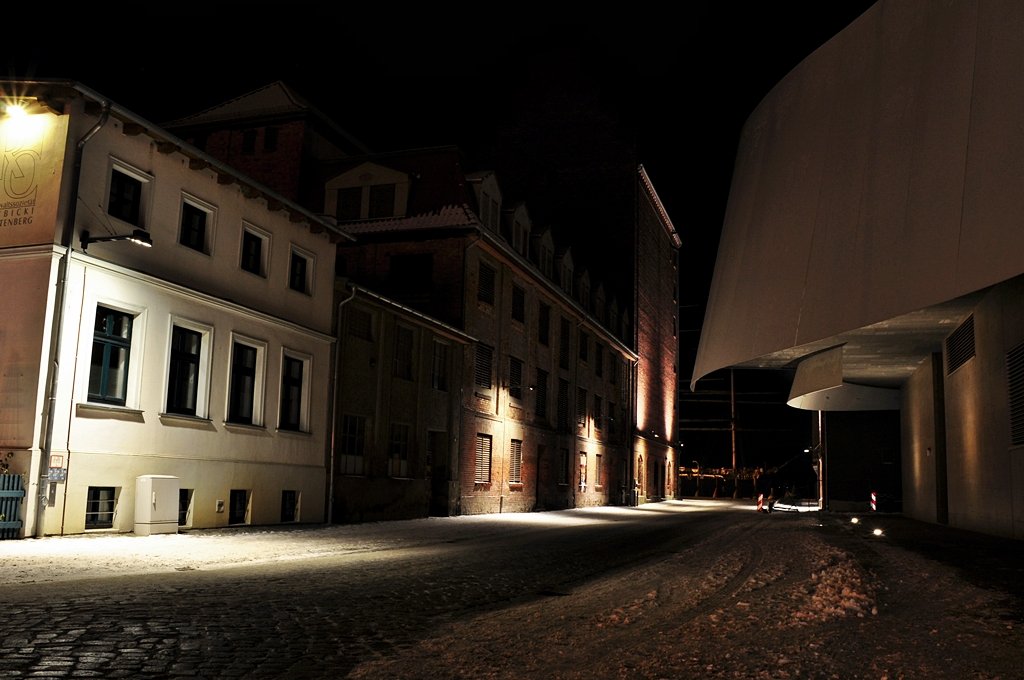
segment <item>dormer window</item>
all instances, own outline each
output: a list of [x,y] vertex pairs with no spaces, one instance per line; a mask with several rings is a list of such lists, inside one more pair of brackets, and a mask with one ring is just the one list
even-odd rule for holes
[[525,254],[525,227],[517,220],[513,222],[512,244],[515,251],[521,254]]
[[395,183],[372,185],[369,188],[369,193],[368,218],[378,218],[393,217],[395,213]]

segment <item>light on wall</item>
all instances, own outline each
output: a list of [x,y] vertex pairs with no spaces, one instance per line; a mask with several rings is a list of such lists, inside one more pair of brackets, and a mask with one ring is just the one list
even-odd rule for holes
[[117,241],[129,241],[137,245],[148,247],[152,247],[153,243],[149,233],[141,229],[134,229],[131,234],[116,235],[97,237],[91,237],[89,231],[83,229],[80,239],[82,250],[85,251],[90,243]]

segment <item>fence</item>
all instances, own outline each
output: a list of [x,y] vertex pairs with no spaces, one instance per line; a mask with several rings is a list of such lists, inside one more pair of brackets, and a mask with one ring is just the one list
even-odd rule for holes
[[22,483],[22,475],[12,474],[0,474],[0,539],[7,539],[18,538],[23,523],[19,518],[19,512],[25,492]]

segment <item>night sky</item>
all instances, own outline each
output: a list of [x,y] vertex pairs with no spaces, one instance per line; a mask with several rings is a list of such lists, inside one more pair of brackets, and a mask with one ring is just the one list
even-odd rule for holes
[[51,17],[30,10],[6,11],[6,76],[73,78],[156,124],[188,114],[281,79],[375,151],[454,144],[479,168],[495,169],[506,196],[523,197],[533,218],[574,242],[574,255],[587,261],[594,280],[616,271],[604,238],[575,239],[566,231],[571,227],[596,236],[613,227],[614,189],[600,178],[637,162],[644,164],[681,237],[681,381],[689,383],[741,125],[760,100],[796,64],[870,7],[874,0],[692,0],[679,5],[629,5],[635,15],[561,16],[549,6],[541,14],[517,5],[498,12],[495,6],[472,5],[440,15],[421,9],[357,10],[349,3],[176,2],[163,11],[139,4],[122,14],[109,5],[77,8],[55,28]]

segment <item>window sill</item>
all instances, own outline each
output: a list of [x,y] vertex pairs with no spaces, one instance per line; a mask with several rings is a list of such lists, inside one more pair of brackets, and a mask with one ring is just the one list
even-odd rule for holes
[[86,418],[104,418],[128,421],[131,422],[144,422],[144,413],[142,410],[121,406],[109,405],[94,403],[80,403],[76,403],[76,416]]
[[225,421],[223,424],[225,428],[230,431],[235,431],[256,434],[267,434],[266,428],[261,425],[254,425],[250,424],[229,422]]
[[165,425],[188,427],[199,429],[211,430],[215,429],[213,423],[209,419],[182,414],[166,413],[159,413],[160,422]]
[[522,492],[524,489],[524,483],[509,483],[509,490],[515,492]]
[[312,433],[310,432],[298,430],[293,430],[277,428],[276,433],[280,435],[288,436],[307,439],[312,437]]

